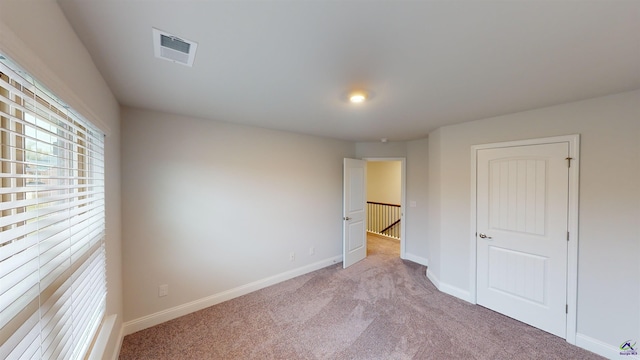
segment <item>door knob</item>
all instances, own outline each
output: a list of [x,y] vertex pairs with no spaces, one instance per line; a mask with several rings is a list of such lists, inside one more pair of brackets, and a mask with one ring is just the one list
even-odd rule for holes
[[492,237],[485,235],[487,234],[481,233],[479,235],[480,238],[485,239],[492,239]]
[[349,221],[347,220],[351,220],[351,218],[347,216],[345,217],[343,217],[343,219]]

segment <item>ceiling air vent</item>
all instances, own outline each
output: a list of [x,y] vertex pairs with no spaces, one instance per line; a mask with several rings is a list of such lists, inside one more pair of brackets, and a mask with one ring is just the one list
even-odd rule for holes
[[197,47],[197,43],[189,40],[184,39],[157,29],[153,28],[153,33],[154,53],[156,57],[191,67],[193,64]]

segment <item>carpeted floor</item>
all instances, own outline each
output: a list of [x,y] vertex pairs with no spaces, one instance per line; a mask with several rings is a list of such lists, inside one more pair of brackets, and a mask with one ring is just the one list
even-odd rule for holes
[[437,291],[425,276],[425,267],[399,258],[399,242],[370,235],[368,258],[345,270],[337,264],[127,336],[121,348],[120,359],[330,359],[601,359],[597,355],[571,345],[562,339],[479,306],[473,305]]

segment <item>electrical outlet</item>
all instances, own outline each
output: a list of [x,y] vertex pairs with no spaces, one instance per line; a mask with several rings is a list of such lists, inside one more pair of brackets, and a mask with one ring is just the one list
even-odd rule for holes
[[169,291],[168,284],[163,284],[158,286],[158,297],[163,297],[168,295]]
[[295,252],[290,252],[289,257],[290,261],[294,261],[295,259]]
[[314,247],[310,247],[309,251],[309,255],[314,255],[315,253],[315,249]]

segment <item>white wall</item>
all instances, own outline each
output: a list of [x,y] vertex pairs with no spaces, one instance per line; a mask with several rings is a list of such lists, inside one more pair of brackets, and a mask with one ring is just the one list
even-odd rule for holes
[[[378,142],[372,142],[356,143],[356,158],[406,158],[406,195],[407,207],[405,211],[405,229],[406,233],[403,237],[406,258],[421,264],[427,265],[427,208],[428,204],[426,200],[427,184],[427,175],[429,142],[425,139],[411,141],[382,143]],[[416,207],[408,207],[412,200],[416,202]]]
[[429,134],[428,141],[427,200],[427,216],[428,220],[427,237],[427,257],[429,266],[427,270],[431,279],[440,290],[439,278],[441,273],[441,266],[440,262],[441,254],[441,182],[441,160],[442,156],[441,151],[441,129],[437,129]]
[[[122,109],[122,139],[123,249],[125,301],[125,320],[131,322],[131,330],[144,327],[181,313],[181,306],[195,302],[203,306],[218,295],[236,291],[265,279],[320,263],[324,266],[342,255],[342,177],[343,157],[354,157],[354,143],[127,108]],[[158,298],[158,284],[169,284],[169,296]],[[288,255],[293,251],[297,255],[292,263]],[[315,248],[315,255],[308,254],[311,247]]]
[[105,358],[112,358],[118,350],[120,338],[119,333],[122,322],[122,294],[120,216],[120,183],[119,106],[91,59],[88,53],[73,31],[56,2],[52,1],[1,0],[0,5],[0,51],[19,64],[62,99],[107,133],[106,142],[106,230],[107,280],[108,291],[107,300],[107,315],[116,315],[115,331],[110,334]]
[[431,265],[427,263],[428,247],[427,238],[429,223],[428,213],[427,209],[428,203],[428,161],[429,139],[424,139],[410,141],[406,142],[407,158],[406,170],[407,182],[407,196],[406,213],[405,218],[407,223],[406,230],[406,238],[411,240],[406,242],[406,253],[419,258],[414,260],[424,265]]
[[371,161],[367,163],[367,201],[401,205],[401,200],[402,186],[401,182],[402,174],[402,161]]
[[356,154],[357,158],[362,158],[367,157],[371,158],[380,157],[407,157],[407,146],[406,142],[390,142],[386,143],[378,142],[361,142],[356,144]]
[[[640,112],[640,91],[636,91],[450,126],[443,127],[430,134],[429,193],[429,215],[431,222],[429,236],[430,269],[443,285],[464,292],[469,291],[470,221],[470,145],[521,139],[535,138],[569,134],[581,134],[578,296],[577,330],[581,344],[595,350],[608,348],[609,356],[626,339],[640,339],[640,236],[638,223],[640,219]],[[597,341],[607,345],[598,347]]]

